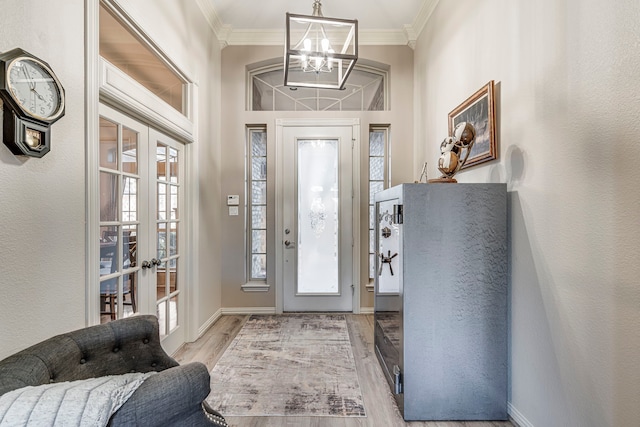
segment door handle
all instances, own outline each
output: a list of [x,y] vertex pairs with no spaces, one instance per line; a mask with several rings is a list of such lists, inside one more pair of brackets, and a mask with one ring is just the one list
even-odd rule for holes
[[295,248],[295,244],[294,244],[290,241],[285,239],[284,244],[287,249],[290,249]]
[[161,262],[160,260],[156,258],[152,258],[151,261],[146,260],[142,261],[141,266],[142,270],[143,269],[151,268],[162,263]]

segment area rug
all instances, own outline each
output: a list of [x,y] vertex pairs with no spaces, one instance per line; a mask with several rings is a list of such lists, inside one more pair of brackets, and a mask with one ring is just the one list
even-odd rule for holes
[[345,317],[338,314],[297,314],[287,315],[251,316],[211,372],[211,393],[206,400],[225,416],[316,416],[361,417],[365,416],[362,394],[359,384]]

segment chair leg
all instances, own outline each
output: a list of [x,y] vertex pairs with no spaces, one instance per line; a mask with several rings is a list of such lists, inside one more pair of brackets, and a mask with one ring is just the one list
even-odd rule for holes
[[135,314],[137,311],[136,304],[135,287],[132,286],[130,294],[131,299],[131,303],[133,311]]
[[136,282],[135,277],[131,277],[130,290],[130,294],[132,309],[135,314],[137,312],[136,301]]

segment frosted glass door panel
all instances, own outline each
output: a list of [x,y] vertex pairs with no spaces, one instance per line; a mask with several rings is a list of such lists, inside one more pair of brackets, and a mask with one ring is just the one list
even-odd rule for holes
[[338,140],[299,140],[297,162],[297,199],[298,241],[297,294],[339,294],[339,251],[338,247],[339,219]]

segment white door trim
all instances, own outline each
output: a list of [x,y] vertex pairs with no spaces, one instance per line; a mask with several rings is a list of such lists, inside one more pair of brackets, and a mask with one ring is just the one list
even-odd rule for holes
[[333,127],[348,126],[352,127],[353,143],[352,170],[353,192],[352,204],[353,212],[353,221],[352,226],[353,234],[352,239],[353,243],[352,248],[353,263],[352,268],[352,277],[354,288],[352,304],[352,312],[359,315],[360,309],[360,199],[360,119],[275,119],[276,133],[276,188],[275,192],[276,232],[275,258],[276,264],[275,303],[276,313],[283,313],[284,306],[283,273],[282,267],[283,259],[283,245],[280,238],[284,235],[283,212],[283,152],[283,128],[288,127]]
[[85,197],[86,201],[85,254],[85,326],[100,324],[99,289],[95,278],[99,277],[99,265],[95,262],[99,257],[99,193],[99,136],[99,36],[98,32],[99,24],[99,2],[92,0],[85,0],[86,25],[85,40],[86,71],[85,98],[85,144],[86,180]]

